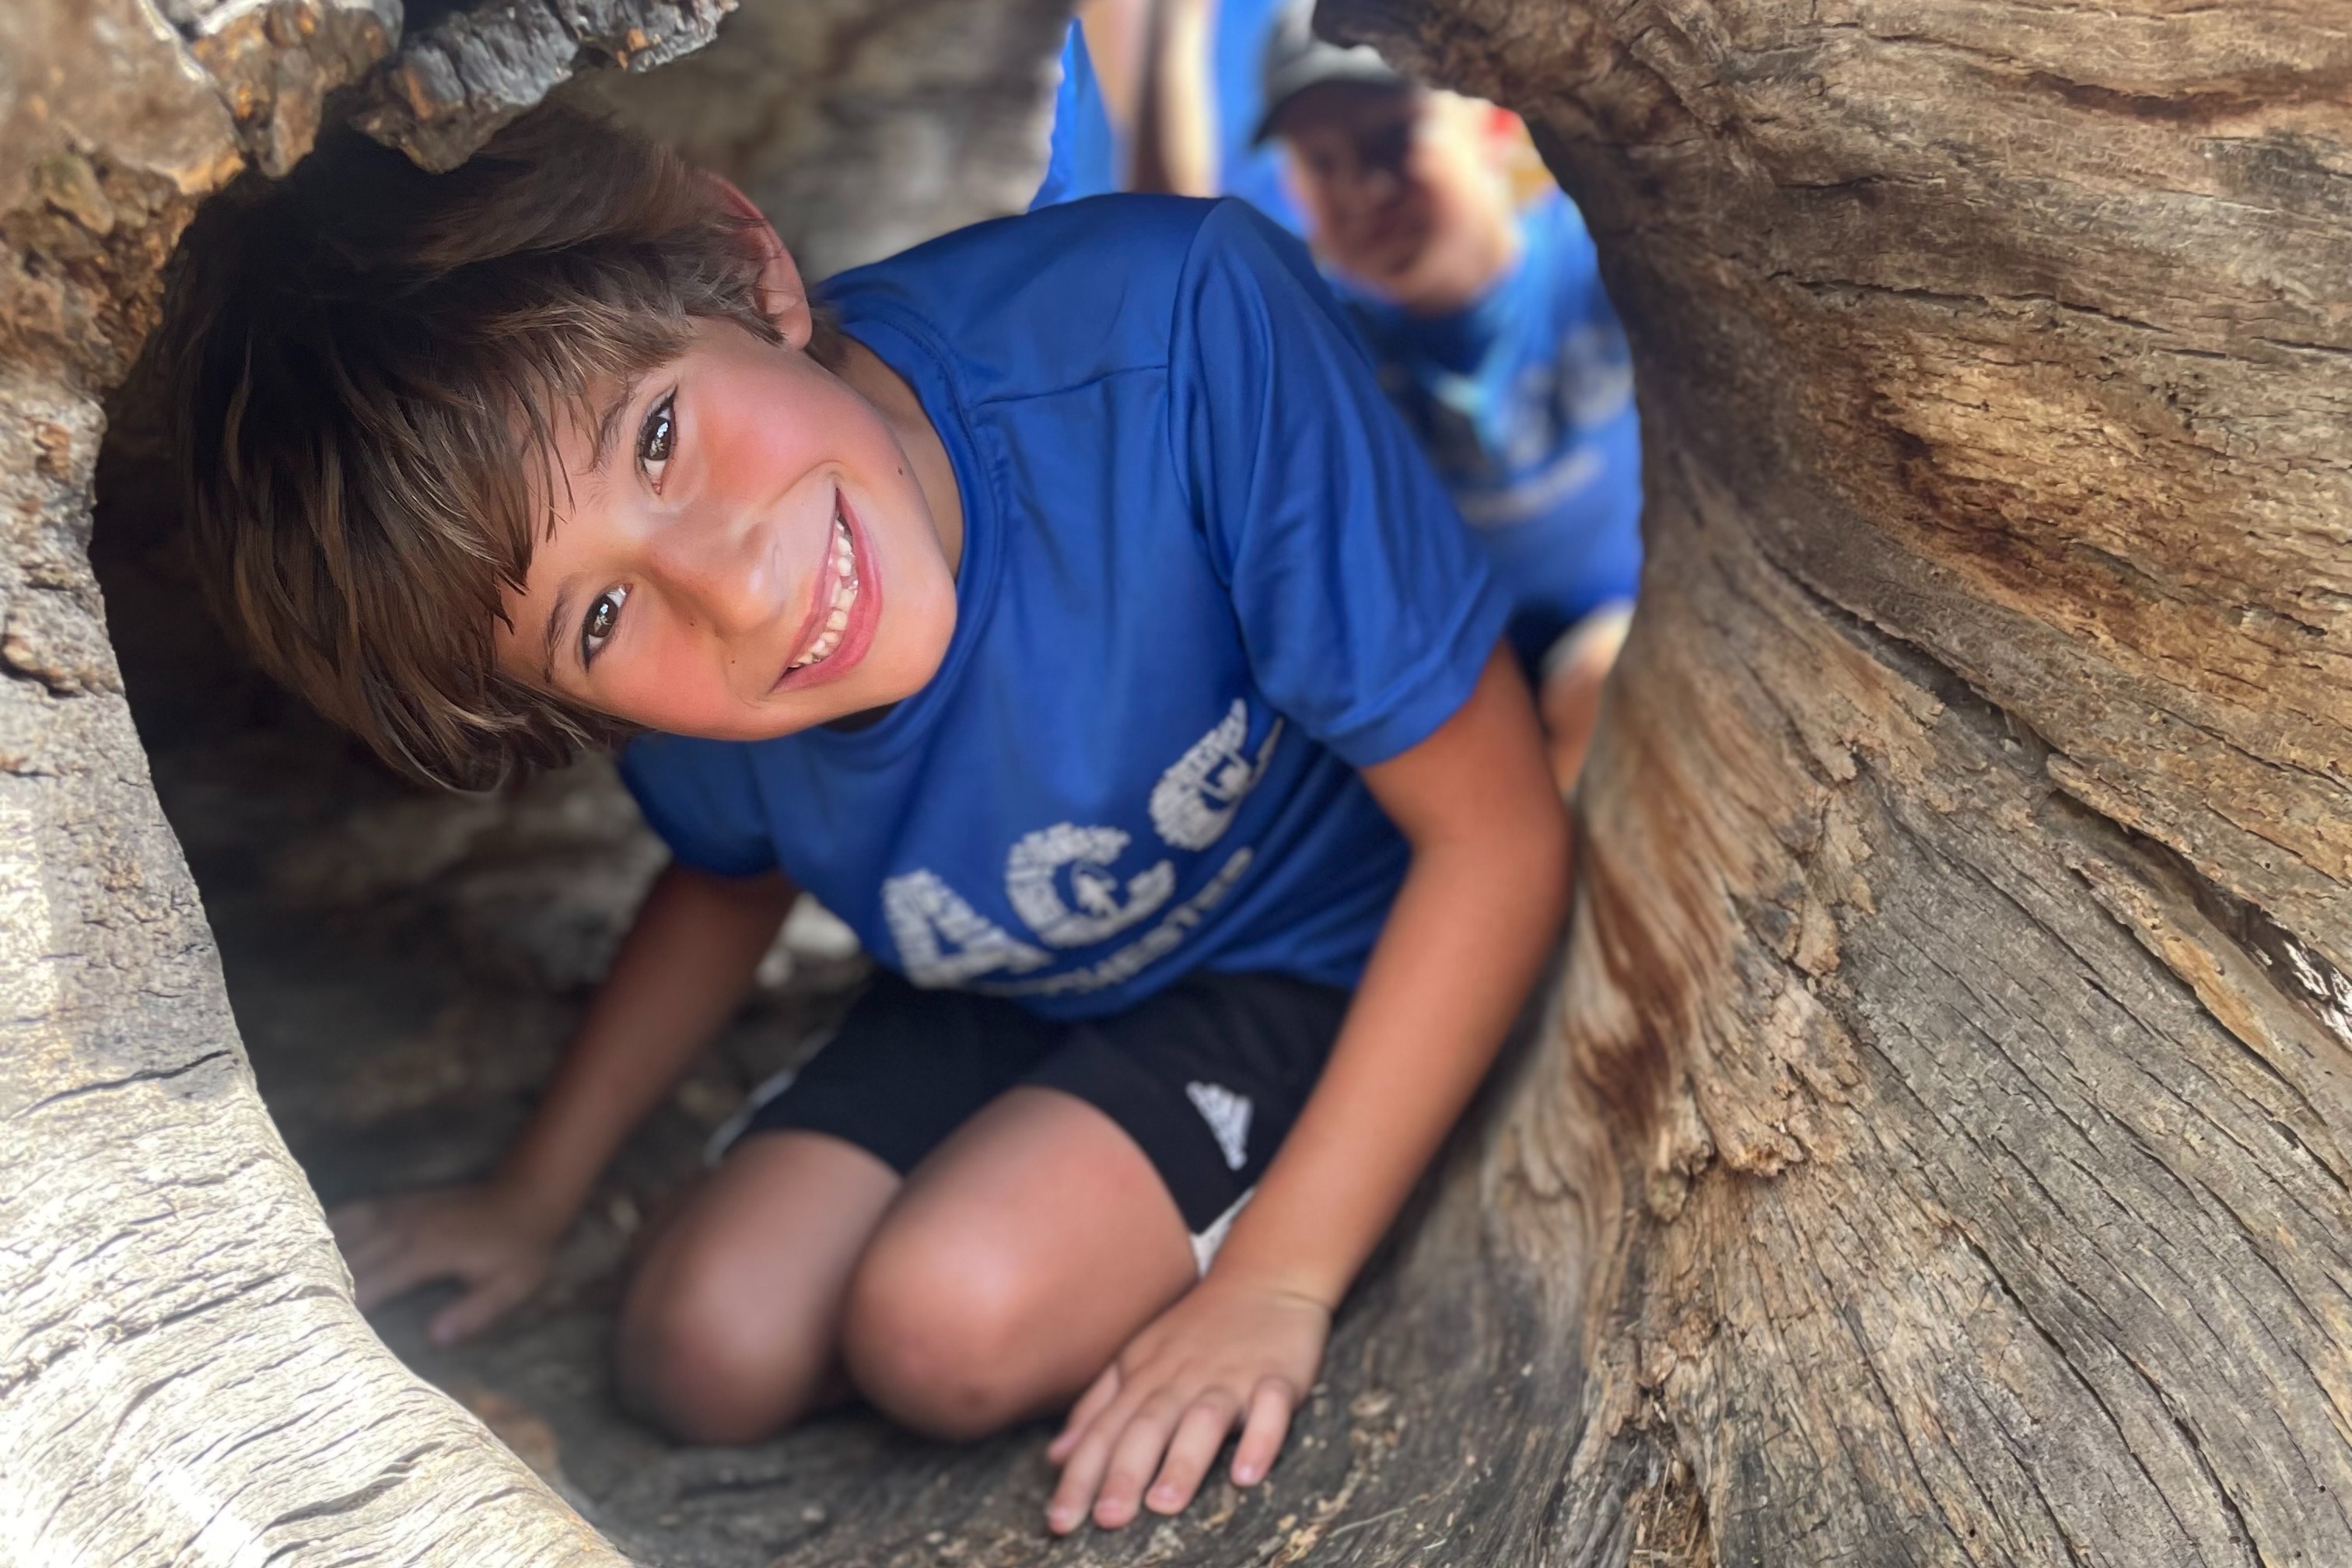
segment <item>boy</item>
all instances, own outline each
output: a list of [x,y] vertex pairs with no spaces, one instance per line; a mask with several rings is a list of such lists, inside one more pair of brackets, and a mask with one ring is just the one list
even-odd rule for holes
[[1478,531],[1516,604],[1509,636],[1526,668],[1542,674],[1541,702],[1561,787],[1573,784],[1597,714],[1601,684],[1623,638],[1641,565],[1639,443],[1627,345],[1598,276],[1596,251],[1575,207],[1554,187],[1523,216],[1506,174],[1525,139],[1516,117],[1492,105],[1415,87],[1368,47],[1340,48],[1311,34],[1312,0],[1299,0],[1282,15],[1265,47],[1257,142],[1278,139],[1286,149],[1288,186],[1306,231],[1379,364],[1381,383],[1436,466],[1461,513]]
[[773,232],[733,190],[610,128],[542,112],[438,178],[364,144],[310,166],[192,239],[174,310],[190,514],[219,595],[272,668],[412,773],[456,783],[633,731],[624,774],[677,859],[652,889],[541,1106],[490,1179],[337,1215],[363,1307],[435,1278],[466,1288],[434,1331],[464,1334],[528,1296],[603,1163],[743,995],[798,887],[821,896],[889,970],[646,1250],[615,1336],[624,1396],[688,1441],[749,1442],[853,1391],[919,1431],[963,1438],[1066,1407],[1047,1523],[1056,1532],[1183,1508],[1235,1427],[1234,1482],[1263,1479],[1318,1367],[1331,1312],[1489,1064],[1564,918],[1569,837],[1522,680],[1496,646],[1507,606],[1392,413],[1303,253],[1242,205],[1112,196],[975,227],[835,280],[814,303]]

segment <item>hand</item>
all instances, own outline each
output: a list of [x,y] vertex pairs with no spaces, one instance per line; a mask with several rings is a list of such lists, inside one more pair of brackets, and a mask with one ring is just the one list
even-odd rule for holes
[[440,1279],[455,1279],[464,1287],[464,1294],[432,1318],[427,1332],[435,1345],[450,1345],[485,1328],[530,1296],[544,1279],[566,1223],[549,1219],[505,1185],[487,1182],[342,1205],[327,1217],[354,1278],[356,1303],[363,1313],[414,1288]]
[[1136,1518],[1139,1502],[1160,1514],[1176,1514],[1191,1502],[1225,1438],[1237,1424],[1243,1430],[1230,1473],[1235,1485],[1247,1487],[1263,1479],[1284,1443],[1292,1415],[1316,1379],[1329,1329],[1329,1310],[1306,1296],[1250,1283],[1221,1281],[1213,1274],[1139,1333],[1079,1400],[1046,1456],[1064,1470],[1048,1509],[1048,1527],[1058,1535],[1076,1530],[1090,1508],[1097,1525],[1118,1529]]

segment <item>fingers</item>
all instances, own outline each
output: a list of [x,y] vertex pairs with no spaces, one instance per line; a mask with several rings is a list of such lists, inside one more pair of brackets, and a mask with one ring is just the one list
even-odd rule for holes
[[[415,1288],[450,1278],[476,1290],[490,1283],[491,1276],[511,1261],[512,1245],[485,1247],[463,1209],[446,1201],[443,1194],[434,1194],[347,1205],[330,1215],[330,1224],[352,1275],[355,1304],[365,1313]],[[457,1312],[458,1322],[473,1322],[475,1309]]]
[[537,1282],[531,1270],[505,1269],[479,1282],[458,1300],[435,1316],[428,1326],[428,1337],[436,1346],[446,1346],[468,1338],[507,1313],[530,1296]]
[[1061,1465],[1086,1430],[1116,1396],[1121,1385],[1119,1369],[1115,1362],[1103,1372],[1072,1408],[1062,1430],[1049,1446],[1046,1456],[1050,1463]]
[[1190,1504],[1242,1410],[1239,1399],[1218,1388],[1195,1400],[1178,1426],[1157,1478],[1145,1500],[1147,1506],[1160,1514],[1175,1514]]
[[1102,1529],[1119,1529],[1133,1520],[1139,1511],[1142,1492],[1160,1463],[1184,1406],[1174,1395],[1164,1392],[1148,1398],[1130,1415],[1119,1431],[1093,1509],[1094,1521]]
[[457,1274],[457,1270],[434,1250],[417,1247],[402,1238],[394,1238],[383,1246],[370,1249],[366,1256],[349,1258],[353,1277],[355,1304],[363,1314],[415,1288]]
[[1286,1380],[1267,1377],[1260,1382],[1251,1396],[1246,1419],[1230,1474],[1236,1486],[1251,1487],[1265,1478],[1284,1443],[1299,1394]]
[[1047,1508],[1048,1529],[1055,1534],[1066,1534],[1079,1527],[1095,1498],[1118,1432],[1124,1425],[1122,1408],[1116,1398],[1081,1430],[1063,1463],[1063,1473]]
[[[1048,1509],[1048,1527],[1058,1535],[1076,1530],[1090,1511],[1097,1526],[1115,1530],[1133,1521],[1145,1502],[1156,1512],[1172,1515],[1190,1504],[1228,1434],[1245,1414],[1242,1400],[1229,1388],[1213,1386],[1193,1394],[1188,1401],[1166,1390],[1138,1400],[1103,1393],[1091,1420],[1079,1426],[1074,1410],[1071,1427],[1054,1446],[1066,1456],[1063,1474]],[[1234,1479],[1245,1486],[1265,1476],[1286,1436],[1297,1395],[1285,1379],[1263,1380],[1250,1402]],[[1252,1481],[1241,1482],[1243,1463],[1253,1467]],[[1081,1404],[1097,1401],[1101,1382]]]
[[373,1203],[357,1203],[329,1211],[327,1217],[331,1231],[356,1280],[381,1268],[399,1246],[395,1230],[383,1223],[380,1206]]

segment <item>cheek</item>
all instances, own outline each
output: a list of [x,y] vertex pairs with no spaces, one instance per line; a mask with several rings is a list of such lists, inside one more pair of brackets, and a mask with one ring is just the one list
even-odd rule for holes
[[711,733],[721,728],[737,701],[728,679],[727,654],[696,635],[689,625],[665,625],[630,651],[625,677],[614,692],[614,702],[624,717],[661,730],[691,733]]
[[839,427],[843,413],[833,406],[829,383],[793,369],[744,379],[740,384],[716,389],[714,422],[703,452],[710,483],[722,493],[754,494],[789,485],[829,458],[827,433]]

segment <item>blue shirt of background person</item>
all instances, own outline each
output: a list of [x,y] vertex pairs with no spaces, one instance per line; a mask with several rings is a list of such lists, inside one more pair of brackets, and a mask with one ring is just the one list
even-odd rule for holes
[[[1279,151],[1259,142],[1253,134],[1262,114],[1260,75],[1268,33],[1282,10],[1281,0],[1211,0],[1215,6],[1205,79],[1216,123],[1217,192],[1242,198],[1294,233],[1303,233],[1300,218],[1284,188]],[[1081,26],[1072,21],[1060,59],[1060,83],[1055,99],[1048,169],[1028,211],[1121,188],[1122,153]]]
[[1294,234],[1305,235],[1304,222],[1285,187],[1280,153],[1256,133],[1265,115],[1262,74],[1269,37],[1286,10],[1285,0],[1217,0],[1211,43],[1210,84],[1215,98],[1220,157],[1218,190],[1247,201]]
[[1628,345],[1599,279],[1594,247],[1574,205],[1555,193],[1522,215],[1520,258],[1485,294],[1459,310],[1420,316],[1363,289],[1343,287],[1343,298],[1378,363],[1381,383],[1437,468],[1462,515],[1484,539],[1515,602],[1513,644],[1531,668],[1564,632],[1602,606],[1634,597],[1642,563],[1639,430]]
[[1273,972],[1340,986],[1354,984],[1402,880],[1408,850],[1358,773],[1423,742],[1465,702],[1501,633],[1509,607],[1418,447],[1396,418],[1338,303],[1298,243],[1243,204],[1112,195],[976,226],[832,280],[823,290],[845,328],[908,382],[938,425],[966,509],[953,636],[934,679],[869,727],[742,742],[646,735],[629,746],[622,771],[649,821],[685,864],[729,876],[779,867],[852,925],[871,952],[919,984],[1005,994],[1052,1017],[1090,1017],[1122,1010],[1190,971]]
[[1430,455],[1462,514],[1483,537],[1516,604],[1512,641],[1532,670],[1566,630],[1635,594],[1641,560],[1639,439],[1627,343],[1599,278],[1597,254],[1579,212],[1556,188],[1523,211],[1507,174],[1525,132],[1507,110],[1406,82],[1369,48],[1339,48],[1311,35],[1311,5],[1297,0],[1281,16],[1263,58],[1261,140],[1279,138],[1310,243],[1336,281],[1378,363],[1381,384]]
[[1054,102],[1047,168],[1028,211],[1118,189],[1119,150],[1081,25],[1075,19],[1069,24],[1060,59],[1060,79]]

